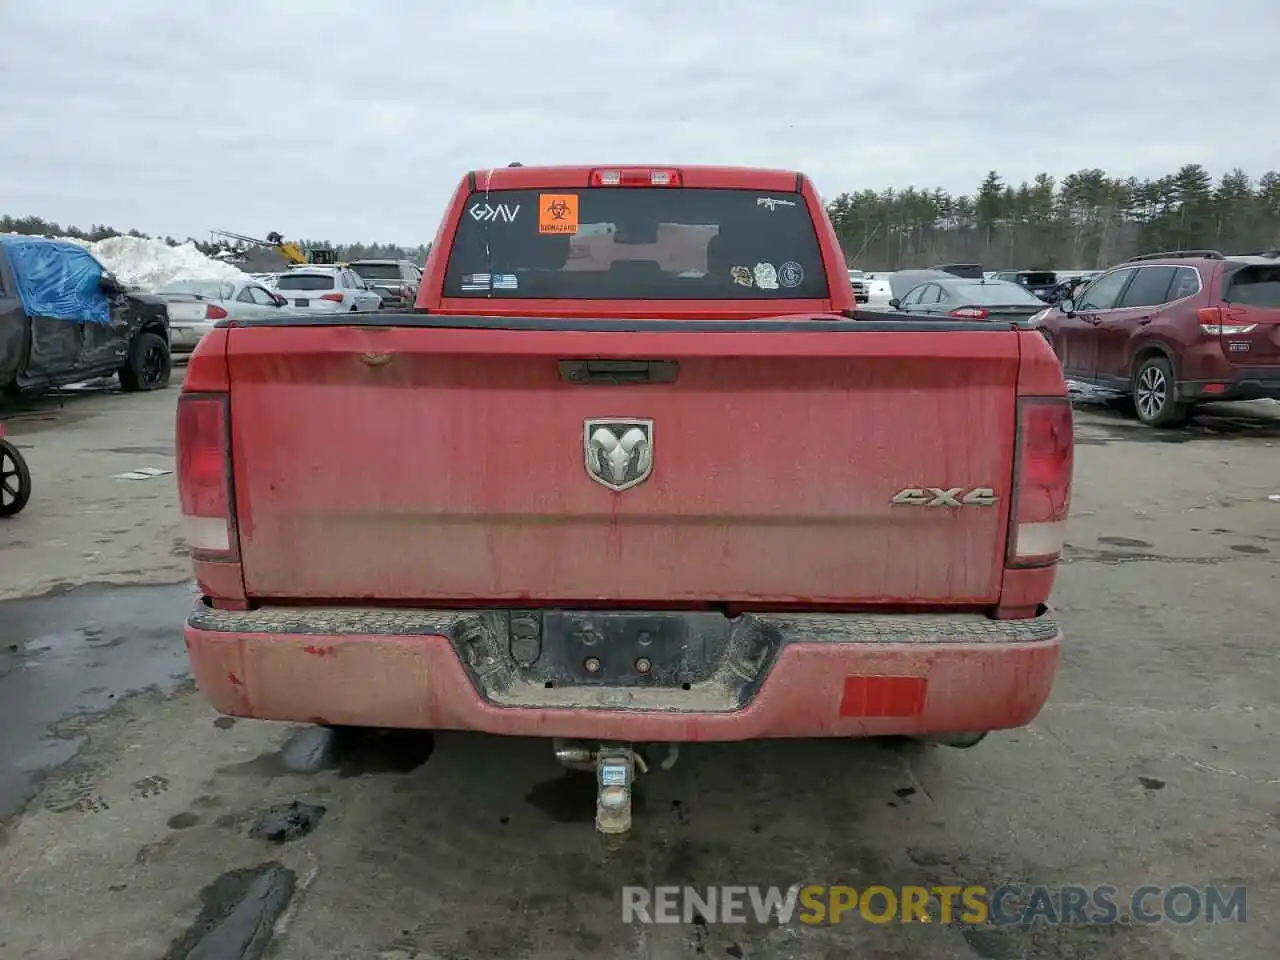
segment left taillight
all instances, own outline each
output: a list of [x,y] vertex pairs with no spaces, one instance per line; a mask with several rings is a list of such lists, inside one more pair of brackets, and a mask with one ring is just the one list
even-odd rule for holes
[[951,311],[949,314],[950,318],[961,319],[982,320],[988,318],[989,313],[985,308],[977,307],[962,307]]
[[176,431],[177,476],[180,508],[186,539],[193,557],[232,561],[238,558],[238,543],[236,534],[231,469],[228,395],[191,393],[180,395],[177,406]]
[[206,308],[206,320],[220,320],[228,317],[228,311],[223,307],[216,305],[208,305]]
[[1064,544],[1072,481],[1074,444],[1071,405],[1068,399],[1053,397],[1031,397],[1019,399],[1014,491],[1014,503],[1011,510],[1007,557],[1009,567],[1047,566],[1058,561]]

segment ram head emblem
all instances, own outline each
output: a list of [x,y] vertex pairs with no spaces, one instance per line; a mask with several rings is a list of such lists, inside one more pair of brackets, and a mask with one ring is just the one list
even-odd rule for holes
[[653,421],[646,419],[590,419],[585,421],[583,434],[586,470],[591,479],[614,491],[626,490],[646,480],[651,475],[653,464]]

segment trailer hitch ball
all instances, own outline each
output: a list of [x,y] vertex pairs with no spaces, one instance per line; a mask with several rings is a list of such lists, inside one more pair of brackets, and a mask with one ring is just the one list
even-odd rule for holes
[[598,790],[596,826],[599,833],[616,836],[627,833],[631,827],[632,787],[635,773],[634,753],[630,748],[618,747],[601,747],[597,757],[597,776]]

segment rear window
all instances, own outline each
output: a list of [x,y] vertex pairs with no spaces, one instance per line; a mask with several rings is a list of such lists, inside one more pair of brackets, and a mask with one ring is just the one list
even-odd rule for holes
[[297,290],[306,291],[329,290],[334,288],[335,279],[332,275],[300,274],[294,274],[282,275],[276,283],[276,290]]
[[366,280],[401,280],[401,272],[399,264],[358,264],[351,264],[353,270]]
[[725,189],[621,187],[613,188],[477,192],[468,198],[451,250],[444,288],[444,296],[579,299],[659,300],[816,299],[828,297],[828,287],[814,225],[801,195]]
[[1002,281],[955,284],[953,288],[958,296],[967,304],[990,306],[1037,304],[1043,306],[1043,302],[1019,285]]
[[1052,272],[1026,272],[1019,275],[1020,281],[1027,286],[1047,286],[1057,284],[1057,279],[1056,274]]
[[1263,307],[1280,307],[1280,267],[1262,266],[1246,266],[1232,275],[1224,300],[1230,303]]
[[946,264],[931,268],[959,277],[969,279],[984,279],[984,272],[980,264]]

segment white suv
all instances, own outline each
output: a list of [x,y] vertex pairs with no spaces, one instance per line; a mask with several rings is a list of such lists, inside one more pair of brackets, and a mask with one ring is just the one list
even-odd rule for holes
[[280,276],[275,284],[276,291],[289,300],[288,309],[293,311],[336,312],[374,312],[380,309],[381,298],[376,291],[371,290],[355,272],[345,267],[313,267],[296,268]]

